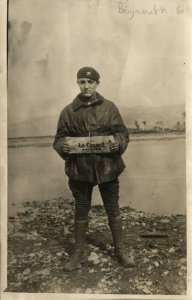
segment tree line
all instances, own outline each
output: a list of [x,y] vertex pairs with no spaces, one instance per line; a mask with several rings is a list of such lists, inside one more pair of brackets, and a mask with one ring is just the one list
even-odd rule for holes
[[171,128],[166,126],[165,122],[161,121],[156,121],[156,123],[153,127],[149,126],[146,120],[141,121],[135,120],[134,125],[135,123],[135,128],[131,128],[131,131],[136,132],[158,132],[167,131],[165,132],[172,131],[185,131],[186,124],[185,126],[185,124],[186,114],[184,110],[181,115],[182,119],[177,121]]

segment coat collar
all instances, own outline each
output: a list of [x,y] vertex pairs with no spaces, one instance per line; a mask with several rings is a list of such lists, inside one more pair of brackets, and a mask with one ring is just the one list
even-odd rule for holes
[[76,98],[73,100],[72,105],[74,111],[76,111],[82,107],[87,107],[99,104],[103,101],[104,98],[98,93],[96,93],[96,95],[90,100],[92,101],[83,101],[82,96],[81,98],[81,94],[78,94]]

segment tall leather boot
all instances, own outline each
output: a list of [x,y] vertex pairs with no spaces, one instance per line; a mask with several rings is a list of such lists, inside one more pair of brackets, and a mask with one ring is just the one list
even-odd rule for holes
[[88,220],[75,220],[75,250],[73,255],[71,256],[69,261],[65,264],[64,269],[64,270],[68,271],[72,271],[80,268],[82,264],[86,262],[88,258],[87,256],[86,237],[86,233],[88,226]]
[[134,267],[135,265],[135,263],[133,258],[131,255],[127,254],[125,249],[124,248],[123,237],[123,233],[121,216],[116,216],[118,217],[109,217],[109,226],[111,230],[114,243],[114,254],[117,260],[123,265],[127,267]]

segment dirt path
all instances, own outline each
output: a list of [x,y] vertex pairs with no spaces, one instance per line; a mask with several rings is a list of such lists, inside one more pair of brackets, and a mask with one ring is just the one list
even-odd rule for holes
[[136,259],[136,268],[124,268],[114,260],[111,235],[108,228],[106,215],[102,206],[93,206],[90,214],[89,231],[87,235],[89,256],[88,263],[79,270],[68,273],[63,270],[63,265],[73,251],[73,225],[74,205],[72,200],[60,198],[59,199],[39,202],[27,202],[23,204],[23,208],[17,212],[17,217],[9,217],[8,258],[8,292],[32,292],[37,293],[46,292],[112,294],[160,294],[164,295],[185,294],[186,290],[186,222],[184,215],[165,216],[161,217],[136,211],[127,207],[121,209],[123,221],[125,246],[129,252],[133,253]]

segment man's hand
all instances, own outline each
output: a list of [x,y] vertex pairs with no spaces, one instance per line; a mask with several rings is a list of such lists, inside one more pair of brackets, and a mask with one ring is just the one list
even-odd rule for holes
[[65,141],[61,146],[61,148],[62,152],[66,154],[70,153],[70,147]]
[[119,149],[119,143],[120,142],[116,141],[112,143],[111,143],[110,147],[110,151],[113,152],[117,152]]

